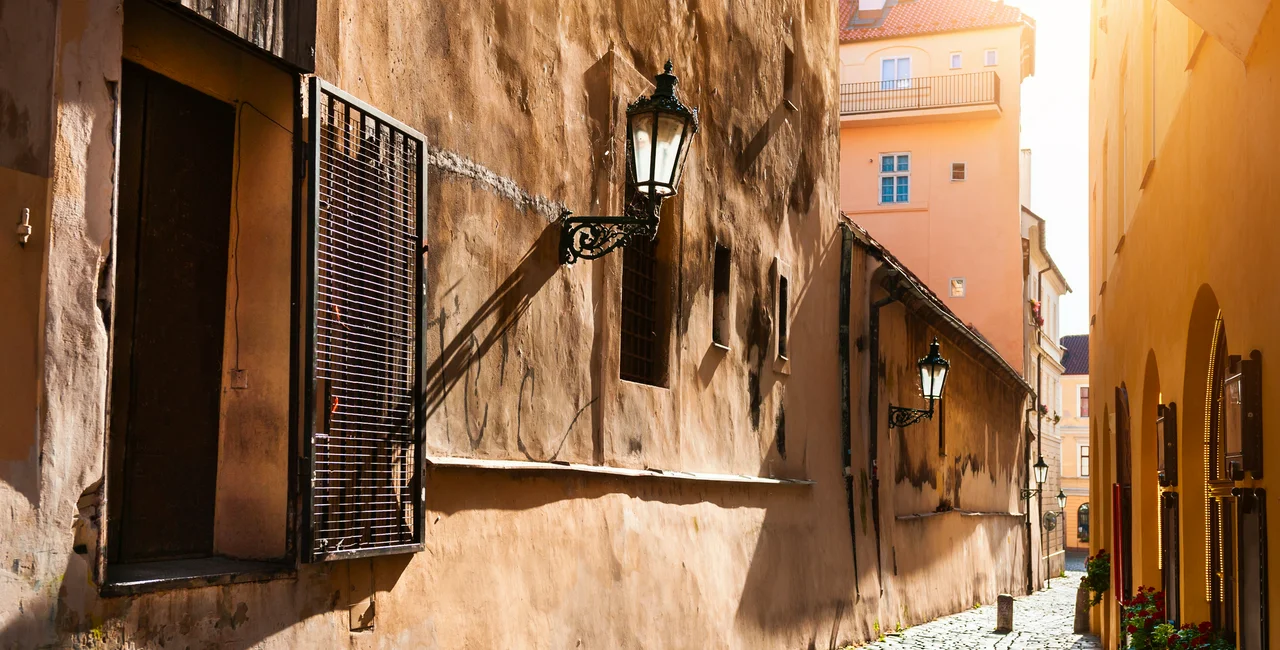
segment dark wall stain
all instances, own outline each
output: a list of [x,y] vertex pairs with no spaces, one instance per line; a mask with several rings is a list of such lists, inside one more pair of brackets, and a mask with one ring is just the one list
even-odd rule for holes
[[752,298],[744,354],[744,361],[748,367],[748,382],[750,405],[750,413],[753,429],[759,429],[761,424],[761,409],[763,402],[761,387],[761,380],[766,361],[769,357],[769,343],[772,324],[772,320],[761,298],[762,292],[758,286],[755,291],[751,292]]

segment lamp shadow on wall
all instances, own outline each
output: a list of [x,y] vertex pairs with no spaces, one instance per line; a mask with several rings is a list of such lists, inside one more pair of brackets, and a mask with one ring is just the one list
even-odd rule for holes
[[[524,254],[515,268],[459,329],[447,344],[443,343],[446,316],[442,310],[427,323],[427,329],[438,329],[442,344],[439,356],[429,364],[423,399],[426,416],[429,420],[473,364],[478,363],[503,337],[529,309],[533,298],[559,269],[558,250],[560,227],[559,222],[552,222],[545,227],[530,249]],[[476,337],[491,319],[495,319],[481,336]]]

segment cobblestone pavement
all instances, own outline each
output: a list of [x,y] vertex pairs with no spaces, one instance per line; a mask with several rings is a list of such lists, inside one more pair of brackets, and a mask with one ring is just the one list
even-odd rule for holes
[[884,640],[865,646],[864,650],[957,650],[980,649],[1007,650],[1101,650],[1101,645],[1095,636],[1072,634],[1076,593],[1082,573],[1068,571],[1065,578],[1052,579],[1050,588],[1031,595],[1015,599],[1013,632],[1003,635],[994,633],[996,608],[994,604],[948,616],[895,633],[887,634]]
[[1086,563],[1088,552],[1083,550],[1068,550],[1066,553],[1066,571],[1084,572],[1086,569]]

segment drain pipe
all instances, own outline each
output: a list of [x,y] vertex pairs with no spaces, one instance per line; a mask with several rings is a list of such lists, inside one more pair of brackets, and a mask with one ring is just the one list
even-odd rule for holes
[[[1033,553],[1031,519],[1031,495],[1028,489],[1025,493],[1024,519],[1026,538],[1026,583],[1028,595],[1034,593],[1034,577],[1032,551]],[[1024,429],[1024,471],[1030,472],[1030,439],[1031,435],[1029,424]],[[1027,410],[1028,415],[1037,411],[1034,406]],[[1031,484],[1029,473],[1027,485]]]
[[850,319],[851,299],[853,231],[842,224],[841,281],[839,292],[839,329],[838,356],[842,391],[840,400],[841,408],[842,463],[848,510],[854,574],[855,595],[860,599],[860,585],[858,563],[856,518],[852,461],[850,378]]
[[898,284],[899,276],[895,273],[886,281],[890,283],[890,294],[884,298],[871,304],[869,312],[869,336],[868,429],[868,451],[871,473],[871,499],[877,556],[877,574],[880,586],[880,592],[883,596],[883,582],[881,552],[880,490],[880,479],[878,469],[878,417],[879,413],[878,380],[878,368],[880,360],[879,333],[880,309],[884,306],[899,300],[903,294]]

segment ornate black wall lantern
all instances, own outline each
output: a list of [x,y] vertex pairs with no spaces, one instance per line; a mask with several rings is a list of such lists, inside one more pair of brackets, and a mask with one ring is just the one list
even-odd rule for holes
[[918,360],[918,367],[920,375],[922,393],[927,401],[928,410],[889,406],[889,428],[903,428],[917,422],[923,418],[932,419],[935,402],[941,398],[949,367],[949,361],[940,356],[939,343],[935,336],[930,348],[928,355]]
[[[1037,488],[1023,488],[1021,492],[1021,498],[1026,499],[1040,495],[1042,491],[1043,485],[1047,480],[1049,466],[1045,462],[1043,456],[1038,456],[1037,462],[1033,466],[1034,475]],[[1065,502],[1065,495],[1063,495],[1064,499]]]
[[1171,403],[1167,405],[1158,405],[1156,425],[1157,443],[1157,468],[1159,485],[1163,487],[1172,487],[1177,485],[1178,481],[1177,461],[1178,457],[1177,440],[1177,404]]
[[658,229],[661,201],[677,193],[691,142],[699,127],[697,109],[684,106],[674,92],[679,80],[672,72],[672,64],[668,60],[663,73],[655,76],[656,88],[651,97],[642,96],[627,106],[627,133],[628,189],[634,192],[628,200],[623,216],[572,216],[567,210],[562,217],[560,253],[562,264],[570,264],[580,259],[598,259],[638,236],[655,237]]
[[1246,470],[1256,479],[1263,477],[1262,435],[1261,352],[1255,349],[1248,360],[1237,356],[1229,356],[1229,371],[1224,380],[1225,454],[1229,477],[1233,480],[1242,480]]
[[1060,510],[1065,511],[1065,507],[1067,502],[1067,496],[1065,493],[1065,491],[1060,489],[1060,491],[1056,497]]

